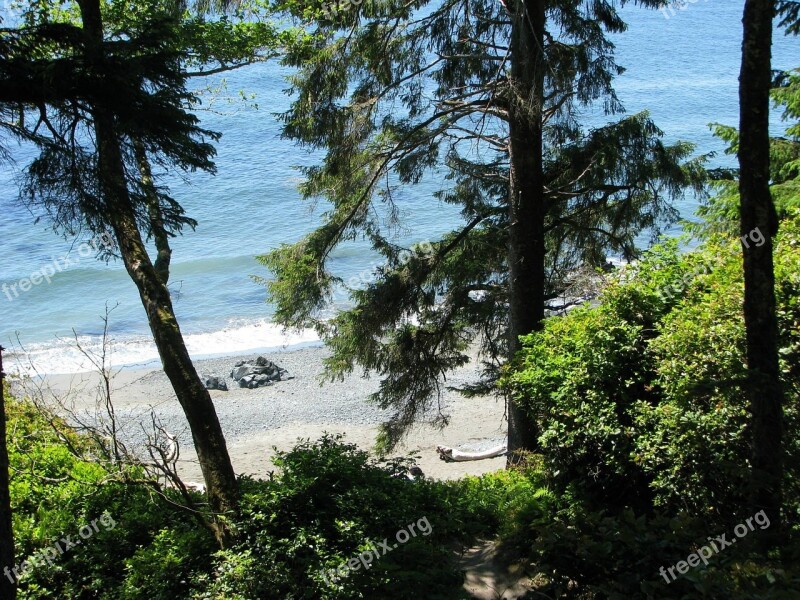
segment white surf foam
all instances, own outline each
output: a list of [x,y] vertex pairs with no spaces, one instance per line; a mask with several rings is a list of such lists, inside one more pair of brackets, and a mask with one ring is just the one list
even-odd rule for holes
[[[321,341],[313,330],[290,331],[284,332],[283,328],[266,320],[251,322],[241,320],[230,323],[228,327],[215,331],[184,334],[186,345],[193,359],[213,358],[230,355],[270,351],[283,351],[317,343]],[[102,337],[84,335],[77,338],[60,338],[51,343],[32,344],[24,348],[10,348],[6,356],[5,365],[9,372],[22,375],[79,373],[95,370],[90,359],[81,352],[78,346],[98,360],[102,352]],[[154,343],[150,337],[122,338],[110,334],[108,363],[114,368],[156,368],[160,366],[160,360]]]

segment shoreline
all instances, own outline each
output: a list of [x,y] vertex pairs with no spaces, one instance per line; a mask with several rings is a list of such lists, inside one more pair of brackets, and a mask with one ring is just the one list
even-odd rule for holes
[[[310,347],[322,346],[323,342],[315,332],[309,329],[287,330],[267,319],[231,319],[225,326],[206,330],[188,331],[183,333],[184,341],[193,361],[197,364],[218,359],[259,354],[286,353]],[[103,353],[104,334],[100,331],[55,337],[50,341],[25,343],[10,341],[4,354],[6,369],[10,374],[23,375],[69,376],[92,372],[93,368],[84,353],[97,357]],[[159,370],[161,366],[159,354],[150,334],[129,334],[110,331],[106,333],[106,351],[116,370]]]
[[[258,353],[238,353],[221,357],[193,360],[199,374],[223,377],[230,388],[228,392],[214,390],[210,392],[221,424],[236,473],[265,478],[275,468],[272,462],[273,446],[282,451],[291,450],[298,438],[316,440],[324,433],[344,433],[344,442],[353,442],[361,449],[372,451],[379,425],[392,414],[367,401],[368,396],[378,389],[379,379],[351,375],[343,381],[319,383],[323,368],[322,360],[330,353],[323,345],[316,345]],[[482,449],[504,441],[506,434],[503,402],[493,397],[465,399],[456,392],[445,390],[438,404],[434,398],[432,404],[451,416],[450,424],[443,430],[436,429],[423,421],[415,426],[391,456],[412,455],[427,477],[446,480],[505,468],[505,457],[469,462],[446,463],[439,459],[435,446],[444,445],[470,450]],[[141,426],[150,424],[150,410],[155,413],[169,432],[177,437],[180,445],[179,471],[185,480],[202,481],[185,418],[165,374],[159,369],[114,367],[112,382],[112,397],[122,437],[135,446],[143,439]],[[91,419],[95,410],[99,373],[48,374],[40,381],[46,397],[65,398],[69,406],[83,417]],[[252,359],[262,354],[287,371],[295,378],[257,389],[239,388],[229,375],[235,361]],[[452,386],[474,381],[479,375],[474,361],[452,373],[448,380]],[[14,387],[20,396],[25,393],[17,382]],[[25,387],[36,386],[33,379]]]

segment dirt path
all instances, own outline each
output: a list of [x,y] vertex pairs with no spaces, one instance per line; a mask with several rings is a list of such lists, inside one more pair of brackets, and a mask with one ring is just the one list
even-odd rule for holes
[[465,572],[465,581],[463,586],[471,598],[478,600],[516,600],[524,598],[532,588],[531,582],[524,572],[524,564],[502,565],[498,559],[497,541],[482,541],[465,551],[459,560],[459,564]]

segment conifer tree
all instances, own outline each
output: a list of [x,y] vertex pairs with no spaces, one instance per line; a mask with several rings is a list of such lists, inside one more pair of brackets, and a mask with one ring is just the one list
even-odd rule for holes
[[[156,185],[152,165],[166,170],[214,172],[214,143],[220,135],[201,127],[197,116],[186,110],[197,101],[187,89],[188,66],[218,63],[217,72],[252,62],[263,48],[272,49],[280,36],[271,24],[251,20],[238,26],[225,19],[214,21],[188,16],[173,2],[155,0],[143,6],[97,0],[79,0],[72,6],[57,2],[32,4],[20,25],[0,31],[0,107],[7,115],[17,111],[19,122],[3,121],[5,131],[38,144],[41,153],[28,167],[22,195],[36,213],[46,212],[60,231],[74,235],[86,229],[96,234],[112,233],[116,246],[109,256],[118,253],[138,290],[162,364],[186,416],[206,484],[214,531],[223,546],[231,537],[224,516],[237,511],[238,489],[221,426],[210,396],[193,365],[176,318],[167,286],[171,253],[169,238],[196,224],[163,186]],[[154,238],[158,256],[152,261],[145,245],[148,237]]]
[[[521,336],[541,327],[547,301],[564,292],[570,274],[580,265],[603,266],[608,253],[636,256],[635,238],[645,231],[655,232],[677,217],[670,203],[687,185],[699,185],[703,173],[699,160],[687,161],[692,149],[686,144],[666,145],[646,112],[612,120],[622,109],[611,83],[620,72],[608,36],[626,30],[615,3],[607,0],[414,0],[369,0],[332,11],[328,5],[310,0],[284,3],[285,10],[302,22],[314,17],[315,42],[290,53],[286,62],[299,70],[291,83],[296,99],[285,118],[284,135],[308,147],[326,151],[322,164],[308,169],[302,191],[307,198],[324,198],[332,205],[320,227],[294,245],[281,247],[261,259],[276,277],[268,284],[278,320],[288,326],[315,325],[333,351],[326,368],[333,378],[360,368],[382,377],[375,401],[396,411],[383,430],[383,442],[390,447],[431,405],[451,369],[467,363],[470,344],[478,339],[486,372],[482,382],[462,390],[470,394],[492,390],[501,365],[513,357]],[[396,190],[442,174],[449,184],[429,200],[459,206],[464,223],[435,243],[433,252],[416,253],[395,243],[391,219],[401,207]],[[373,284],[351,291],[353,307],[328,321],[320,317],[341,280],[329,270],[329,255],[340,243],[360,237],[367,239],[385,262]],[[509,401],[509,453],[535,447],[536,435],[530,418]],[[602,107],[611,121],[594,129],[581,126],[578,113],[589,105]],[[657,8],[659,0],[642,0],[638,4]]]
[[[750,500],[752,511],[765,511],[772,525],[769,532],[761,535],[760,541],[764,547],[778,544],[782,533],[782,484],[784,466],[784,401],[779,360],[779,338],[773,255],[773,239],[778,230],[778,217],[771,189],[771,183],[779,190],[797,179],[798,164],[796,159],[780,165],[780,172],[771,161],[776,145],[769,135],[770,107],[773,79],[771,52],[774,22],[779,10],[788,33],[797,33],[800,3],[771,0],[746,0],[743,18],[743,36],[739,92],[740,118],[738,138],[740,233],[745,236],[756,230],[760,231],[765,243],[757,245],[743,243],[744,291],[744,311],[749,400],[752,419],[749,433],[751,441],[751,465]],[[776,99],[786,105],[786,117],[797,117],[796,78],[790,78],[787,86],[775,92]],[[787,152],[796,152],[796,145],[787,139],[782,149],[785,161]]]

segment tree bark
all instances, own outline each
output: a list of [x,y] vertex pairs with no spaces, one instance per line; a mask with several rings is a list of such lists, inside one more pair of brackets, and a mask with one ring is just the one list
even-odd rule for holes
[[[542,112],[543,108],[544,64],[543,48],[545,19],[544,0],[517,1],[513,17],[511,48],[511,82],[509,110],[510,146],[509,251],[509,306],[510,310],[509,333],[509,353],[511,359],[521,346],[519,336],[528,334],[540,328],[544,317],[545,251],[544,231],[545,207],[543,176]],[[509,464],[513,464],[519,450],[532,450],[536,448],[536,434],[533,420],[509,397],[507,404],[509,435]]]
[[136,138],[133,142],[133,147],[142,185],[145,193],[151,230],[157,253],[154,267],[162,282],[167,285],[169,278],[172,252],[169,240],[169,235],[164,225],[163,216],[156,191],[150,163],[143,143]]
[[0,347],[0,571],[0,598],[11,600],[16,599],[16,579],[11,570],[15,565],[15,549],[12,522],[9,482],[9,461],[7,445],[6,419],[4,385],[4,375],[2,361],[2,347]]
[[[238,488],[222,430],[211,398],[195,369],[185,345],[171,302],[169,291],[152,264],[139,230],[127,183],[120,144],[115,131],[114,116],[105,108],[95,104],[92,108],[97,146],[99,177],[107,212],[107,219],[112,228],[126,269],[137,287],[164,370],[186,415],[205,482],[211,509],[218,515],[236,513],[238,506]],[[79,0],[87,42],[87,57],[90,63],[102,60],[103,30],[98,0]],[[218,519],[215,524],[218,540],[223,547],[230,539],[230,533],[223,520]]]
[[[746,329],[746,351],[748,370],[748,388],[751,416],[751,469],[750,501],[754,512],[765,510],[771,524],[762,539],[776,541],[780,534],[781,485],[783,474],[783,396],[780,378],[773,256],[773,237],[777,231],[777,218],[770,191],[770,160],[769,115],[771,79],[771,52],[773,21],[775,11],[774,0],[746,0],[743,19],[743,39],[740,81],[740,143],[739,147],[741,228],[744,264],[744,314]],[[758,228],[766,241],[760,246],[753,244],[747,236]]]

